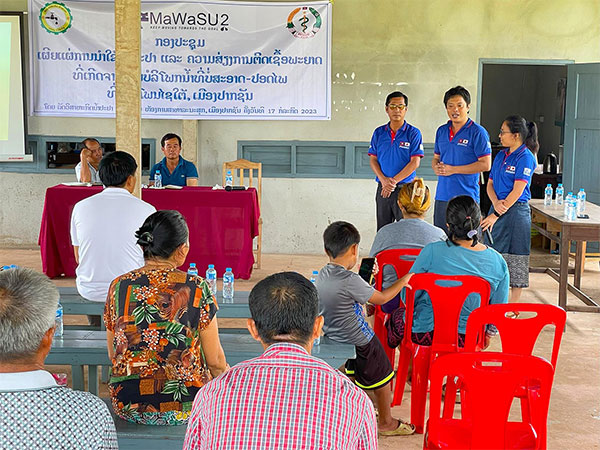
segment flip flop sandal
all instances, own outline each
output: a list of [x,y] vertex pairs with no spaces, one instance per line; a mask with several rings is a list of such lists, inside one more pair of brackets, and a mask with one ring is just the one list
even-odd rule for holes
[[406,436],[411,435],[415,433],[415,426],[412,424],[404,422],[401,420],[399,420],[399,426],[395,430],[385,431],[379,431],[379,435],[384,436]]
[[511,311],[506,313],[506,317],[510,319],[517,319],[519,316],[519,311]]

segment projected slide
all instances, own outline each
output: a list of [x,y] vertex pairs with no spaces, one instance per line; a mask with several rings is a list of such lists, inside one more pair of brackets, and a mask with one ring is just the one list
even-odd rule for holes
[[19,15],[0,14],[0,141],[0,161],[32,161],[32,155],[25,155],[25,137],[24,96],[22,66],[21,31],[21,19]]

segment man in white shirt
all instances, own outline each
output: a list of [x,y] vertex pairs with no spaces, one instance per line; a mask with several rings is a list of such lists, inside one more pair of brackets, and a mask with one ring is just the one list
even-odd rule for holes
[[101,182],[99,175],[98,168],[103,155],[103,149],[97,139],[93,138],[87,138],[82,143],[82,148],[80,154],[80,162],[76,165],[75,169],[77,181],[87,183],[91,182],[96,184]]
[[77,203],[72,211],[70,232],[76,260],[78,262],[76,283],[78,291],[82,297],[92,301],[104,302],[107,296],[109,285],[118,276],[144,265],[143,252],[136,242],[135,234],[148,216],[156,211],[153,206],[132,195],[136,182],[135,172],[138,167],[133,157],[128,153],[117,151],[108,154],[101,160],[99,168],[100,179],[105,186],[103,191]]
[[52,374],[44,369],[44,360],[51,349],[55,325],[55,316],[59,297],[58,288],[44,275],[26,267],[0,271],[0,362],[0,448],[42,450],[63,448],[68,449],[85,449],[114,450],[118,449],[117,437],[114,423],[106,404],[102,400],[88,392],[76,391],[57,384]]

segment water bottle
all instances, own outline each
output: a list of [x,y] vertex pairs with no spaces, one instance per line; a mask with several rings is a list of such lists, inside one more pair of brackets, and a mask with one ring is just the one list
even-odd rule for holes
[[577,195],[577,212],[576,210],[577,215],[581,215],[584,213],[586,206],[586,194],[583,188],[582,187]]
[[564,202],[564,214],[568,220],[568,216],[570,201],[573,196],[572,192],[568,192]]
[[311,276],[310,280],[313,284],[315,283],[319,272],[315,270],[315,271],[312,272],[312,276]]
[[564,197],[564,188],[562,184],[563,183],[559,183],[556,189],[556,198],[555,198],[557,206],[558,205],[563,205]]
[[192,275],[196,276],[198,275],[198,271],[195,263],[190,263],[189,266],[188,271],[188,275]]
[[575,221],[577,218],[577,199],[575,196],[571,195],[569,199],[569,203],[568,207],[567,218],[568,221]]
[[544,200],[544,206],[551,206],[552,202],[553,189],[551,184],[547,184],[547,185],[544,192],[545,193]]
[[318,337],[314,340],[314,344],[315,346],[319,346],[320,344],[321,337],[320,336]]
[[223,296],[224,302],[229,303],[233,303],[234,291],[234,275],[231,268],[226,268],[226,271],[223,276]]
[[232,187],[233,185],[233,178],[231,170],[227,170],[226,175],[226,177],[225,186],[229,186]]
[[217,296],[217,273],[215,269],[213,264],[209,264],[206,272],[206,276],[205,279],[208,285],[213,296]]
[[63,335],[63,308],[62,306],[59,302],[58,305],[55,316],[55,327],[54,336],[57,337],[62,337]]
[[154,183],[154,187],[157,188],[162,188],[162,176],[159,170],[157,170],[155,176]]

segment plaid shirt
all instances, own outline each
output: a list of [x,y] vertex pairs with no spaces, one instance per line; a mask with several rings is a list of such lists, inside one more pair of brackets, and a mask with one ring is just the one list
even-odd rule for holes
[[311,356],[299,345],[284,343],[271,345],[261,356],[239,364],[209,383],[200,390],[195,398],[183,449],[254,449],[258,450],[295,449],[357,449],[366,450],[377,449],[377,428],[373,405],[366,395],[342,374],[321,360]]

